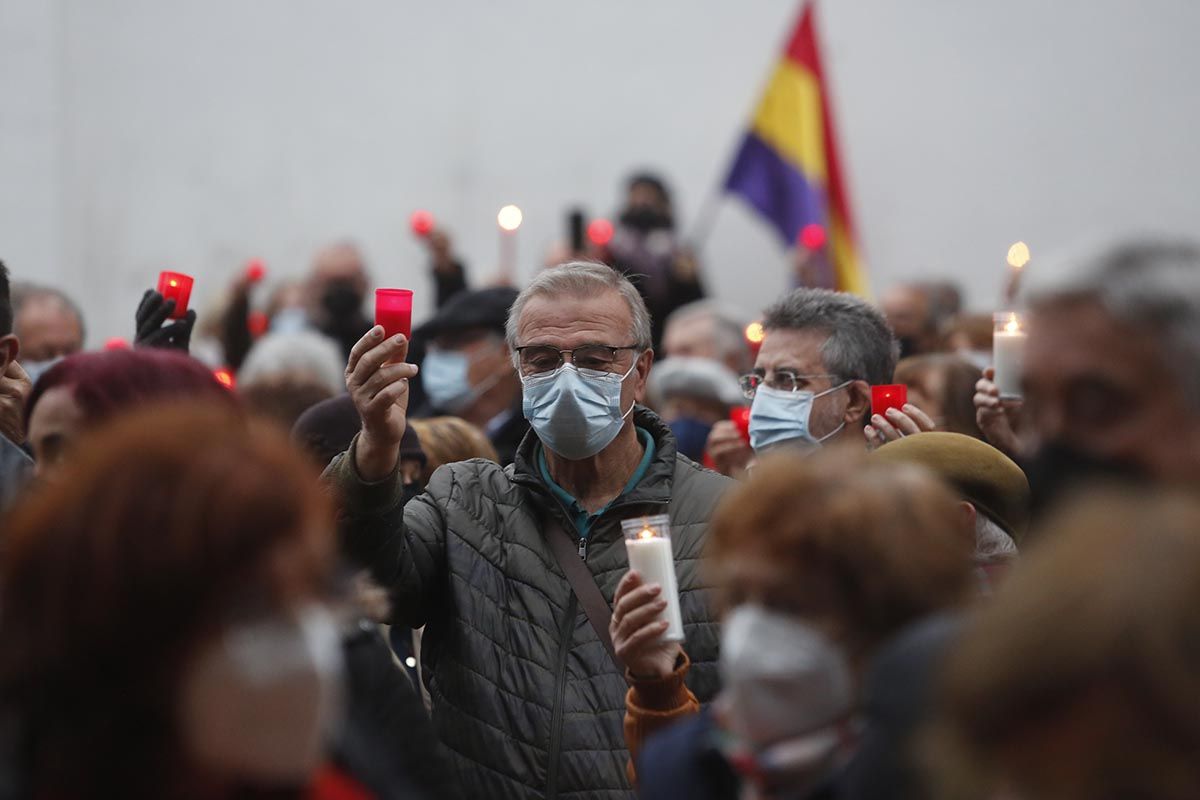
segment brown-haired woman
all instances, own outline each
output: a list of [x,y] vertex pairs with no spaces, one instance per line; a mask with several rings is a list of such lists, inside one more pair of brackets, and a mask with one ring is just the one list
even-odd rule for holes
[[[637,763],[641,797],[738,798],[738,774],[752,796],[824,797],[829,779],[852,753],[864,670],[880,646],[911,623],[965,601],[970,596],[972,543],[954,520],[955,500],[934,478],[914,468],[883,466],[850,454],[827,452],[808,458],[788,453],[763,460],[748,481],[727,494],[712,523],[709,556],[712,580],[723,613],[721,647],[722,693],[710,708],[651,743]],[[611,629],[617,653],[629,667],[631,689],[627,697],[626,739],[635,758],[646,735],[696,711],[695,699],[683,684],[689,662],[678,644],[658,644],[663,627],[654,621],[662,607],[653,586],[644,586],[636,573],[629,573],[618,588]]]
[[96,434],[62,469],[61,480],[31,494],[6,522],[0,568],[0,701],[19,738],[14,772],[22,776],[26,796],[57,798],[223,798],[267,791],[278,797],[300,796],[319,766],[338,691],[341,634],[323,600],[334,553],[326,495],[316,489],[316,476],[280,435],[246,422],[226,408],[149,408]]
[[1041,546],[1032,550],[966,632],[945,668],[942,718],[930,740],[933,761],[946,798],[1010,798],[1014,800],[1180,800],[1200,798],[1200,503],[1193,496],[1169,495],[1147,496],[1093,494],[1082,504],[1046,522]]

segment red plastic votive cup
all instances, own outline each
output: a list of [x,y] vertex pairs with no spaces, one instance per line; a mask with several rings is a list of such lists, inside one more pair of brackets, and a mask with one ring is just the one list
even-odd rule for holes
[[194,281],[193,277],[182,273],[167,271],[162,271],[159,276],[157,288],[158,293],[162,295],[165,300],[175,299],[175,307],[170,316],[171,319],[179,319],[185,316],[188,309],[188,304]]
[[750,408],[746,407],[734,407],[730,413],[730,419],[734,424],[744,441],[749,445],[750,439],[749,429],[750,417]]
[[391,337],[397,334],[402,334],[408,339],[411,334],[411,323],[413,291],[405,289],[395,289],[381,288],[376,290],[375,315],[375,324],[383,326],[385,333],[385,337]]
[[423,238],[429,236],[434,228],[434,219],[432,214],[425,210],[418,210],[413,212],[410,218],[410,225],[413,232],[416,236]]
[[890,385],[871,386],[872,398],[872,414],[886,417],[887,410],[891,408],[901,409],[907,402],[907,386],[903,384],[894,384]]

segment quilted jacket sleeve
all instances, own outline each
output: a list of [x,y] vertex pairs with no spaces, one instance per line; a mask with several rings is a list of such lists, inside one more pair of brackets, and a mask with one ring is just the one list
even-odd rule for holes
[[375,581],[388,590],[393,606],[393,620],[415,628],[425,624],[431,608],[435,607],[436,595],[445,584],[445,522],[441,506],[429,490],[405,504],[403,486],[398,469],[379,482],[364,482],[353,465],[357,436],[348,451],[333,460],[324,475],[340,495],[342,506],[338,516],[339,534],[343,550],[353,561],[369,568]]

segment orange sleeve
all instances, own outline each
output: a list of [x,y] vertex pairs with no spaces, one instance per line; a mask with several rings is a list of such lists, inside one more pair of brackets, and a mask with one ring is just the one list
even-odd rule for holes
[[641,679],[627,672],[626,677],[630,685],[626,695],[626,711],[624,721],[624,734],[630,758],[626,768],[631,785],[636,785],[635,761],[642,744],[647,738],[685,717],[698,713],[701,704],[685,684],[685,678],[690,668],[690,659],[683,653],[674,672],[662,678],[654,679]]

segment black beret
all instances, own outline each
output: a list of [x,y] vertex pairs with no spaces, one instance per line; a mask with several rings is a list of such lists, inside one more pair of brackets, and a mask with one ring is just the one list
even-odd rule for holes
[[419,338],[426,341],[448,333],[454,333],[474,328],[483,328],[503,333],[509,309],[518,295],[518,291],[510,287],[492,287],[478,290],[463,290],[452,296],[431,318],[414,330],[414,338]]

